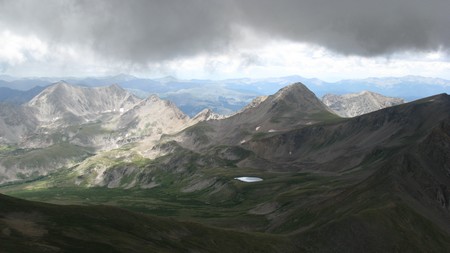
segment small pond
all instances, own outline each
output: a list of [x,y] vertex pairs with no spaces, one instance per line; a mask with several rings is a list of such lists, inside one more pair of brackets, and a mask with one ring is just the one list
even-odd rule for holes
[[256,182],[263,181],[263,179],[258,177],[237,177],[234,179],[236,179],[243,182]]

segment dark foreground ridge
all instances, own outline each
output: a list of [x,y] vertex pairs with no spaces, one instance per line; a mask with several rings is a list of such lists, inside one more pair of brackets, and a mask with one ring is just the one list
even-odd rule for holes
[[31,252],[160,252],[284,252],[289,251],[287,240],[281,237],[254,233],[248,233],[214,228],[188,222],[181,222],[171,219],[139,214],[110,206],[61,206],[21,200],[0,194],[0,252],[4,253]]

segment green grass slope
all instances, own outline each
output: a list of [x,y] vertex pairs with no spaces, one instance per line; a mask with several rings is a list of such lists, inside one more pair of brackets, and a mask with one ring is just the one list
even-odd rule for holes
[[219,229],[188,222],[183,222],[139,214],[108,206],[60,206],[26,201],[0,195],[0,251],[13,253],[24,252],[178,252],[288,252],[293,251],[287,240],[276,236]]

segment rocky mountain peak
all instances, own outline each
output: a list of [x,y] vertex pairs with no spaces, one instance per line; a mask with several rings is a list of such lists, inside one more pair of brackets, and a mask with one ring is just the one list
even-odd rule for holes
[[127,92],[127,91],[117,84],[115,83],[116,84],[112,84],[108,86],[106,86],[106,88],[114,91],[121,92]]
[[52,122],[59,119],[68,118],[75,121],[75,117],[82,121],[90,120],[96,117],[100,114],[114,112],[125,112],[131,108],[141,100],[127,91],[116,85],[95,88],[78,86],[69,84],[62,81],[48,87],[30,101],[26,106],[34,110],[37,118],[41,121],[46,122]]
[[218,114],[214,113],[211,109],[207,108],[206,108],[193,117],[191,121],[196,123],[198,122],[212,120],[216,120],[225,118],[225,116]]
[[363,92],[341,95],[326,94],[321,101],[337,114],[342,117],[353,117],[372,112],[377,110],[396,105],[406,102],[400,98],[387,97],[380,94],[369,91],[361,91]]
[[37,100],[40,96],[44,96],[49,94],[53,94],[57,92],[65,92],[68,90],[74,89],[73,88],[73,86],[64,81],[60,81],[55,83],[54,84],[49,86],[45,89],[43,91],[30,101],[30,104],[33,100]]
[[64,87],[73,86],[71,85],[65,81],[63,80],[61,80],[57,82],[52,85],[52,86],[57,87]]
[[186,117],[186,115],[180,111],[178,107],[173,103],[171,101],[162,99],[156,95],[154,94],[148,97],[140,102],[137,106],[138,107],[155,107],[166,108],[170,108],[175,111],[179,111],[180,115],[183,115],[179,117]]
[[161,99],[157,95],[153,95],[143,100],[132,108],[121,115],[116,128],[124,130],[128,133],[129,137],[140,137],[145,136],[157,139],[163,134],[171,133],[179,131],[188,125],[189,117],[182,112],[176,105],[169,101]]
[[[288,86],[280,90],[276,94],[266,97],[261,97],[254,100],[241,111],[224,119],[213,121],[207,121],[204,125],[209,125],[213,129],[219,129],[212,133],[208,133],[209,142],[205,142],[207,146],[212,143],[222,142],[228,144],[245,143],[249,137],[248,132],[261,133],[270,133],[300,128],[321,122],[334,120],[339,117],[334,114],[305,86],[299,82]],[[193,138],[189,132],[186,138],[192,140],[191,145],[197,145],[196,138],[201,138],[195,135]],[[241,130],[246,128],[246,132]],[[205,144],[200,143],[200,146]]]
[[287,86],[281,89],[276,93],[273,95],[273,99],[275,100],[296,99],[306,97],[315,97],[314,93],[311,92],[304,84],[300,83],[295,83]]
[[254,108],[270,105],[273,111],[275,109],[284,110],[290,108],[305,108],[303,109],[319,108],[319,110],[328,110],[324,104],[316,97],[314,93],[307,88],[304,84],[300,83],[294,83],[283,88],[273,95],[269,96],[261,96],[256,98],[240,111],[241,112]]
[[300,83],[295,83],[285,87],[281,89],[276,93],[268,98],[264,103],[271,103],[272,105],[271,111],[282,113],[286,113],[288,111],[296,111],[304,115],[314,113],[325,111],[329,111],[329,109],[316,97],[314,93],[307,88],[304,84]]
[[305,109],[317,107],[322,108],[320,109],[326,108],[316,96],[313,92],[309,90],[306,86],[300,83],[296,83],[286,87],[282,89],[272,96],[272,102],[277,103],[282,102],[287,105],[292,106],[296,108],[304,107]]
[[160,99],[157,95],[153,94],[151,95],[145,99],[144,98],[145,103],[153,103],[159,101],[161,101],[161,97]]

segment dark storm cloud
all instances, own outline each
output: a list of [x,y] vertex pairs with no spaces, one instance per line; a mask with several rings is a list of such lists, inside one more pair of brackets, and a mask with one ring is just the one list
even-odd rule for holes
[[[264,0],[253,0],[251,1],[242,1],[249,26],[259,28],[264,32],[293,40],[314,43],[324,46],[340,53],[372,56],[385,54],[405,50],[433,50],[442,47],[447,50],[450,46],[450,18],[448,14],[450,7],[450,0],[432,0],[428,1],[408,0],[285,0],[278,1]],[[260,8],[251,8],[257,6]]]
[[219,52],[238,47],[242,35],[236,27],[244,27],[264,36],[260,38],[277,38],[310,43],[324,46],[339,53],[370,56],[387,54],[405,50],[419,50],[423,51],[437,49],[448,50],[450,46],[450,1],[445,0],[301,0],[135,0],[55,1],[38,1],[2,0],[0,4],[0,25],[16,33],[23,34],[32,33],[44,40],[59,44],[70,44],[89,47],[105,57],[139,63],[160,61],[207,52]]
[[55,1],[12,1],[2,1],[0,5],[0,22],[15,32],[34,33],[39,37],[55,43],[66,43],[91,47],[100,54],[114,58],[134,61],[140,63],[148,61],[156,61],[173,58],[178,56],[191,55],[201,52],[217,51],[227,47],[232,40],[233,33],[230,29],[228,5],[219,0],[207,1],[200,0],[140,1],[135,0]]

